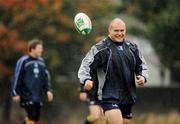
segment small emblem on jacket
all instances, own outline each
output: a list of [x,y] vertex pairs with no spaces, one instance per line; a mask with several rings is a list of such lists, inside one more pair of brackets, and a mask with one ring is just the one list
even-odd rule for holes
[[112,107],[118,107],[118,105],[116,104],[112,104]]
[[118,46],[118,50],[122,51],[123,49],[123,47],[122,46]]
[[37,78],[39,73],[38,64],[36,63],[35,62],[33,71],[36,78]]

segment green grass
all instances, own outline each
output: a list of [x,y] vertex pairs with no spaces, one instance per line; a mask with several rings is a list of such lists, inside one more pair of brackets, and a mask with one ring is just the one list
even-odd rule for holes
[[[150,112],[146,113],[144,112],[142,113],[138,112],[134,112],[134,116],[130,124],[180,124],[180,112],[175,111],[171,111],[171,112],[158,113]],[[55,118],[50,118],[47,120],[42,117],[42,118],[38,124],[82,124],[84,119],[85,115],[81,115],[83,114],[80,109],[77,113],[77,111],[70,112],[71,115],[65,116],[59,115]],[[23,119],[25,114],[23,110],[21,108],[21,111],[17,111],[20,109],[17,109],[12,111],[12,115],[15,115],[10,118],[12,119],[11,121],[12,123],[10,124],[15,124],[20,123]],[[102,118],[97,122],[93,124],[106,124],[105,120],[106,119]]]
[[136,114],[134,118],[132,120],[131,124],[180,124],[180,113],[176,112],[171,112],[167,113],[152,113],[140,114]]
[[[180,113],[176,112],[171,112],[167,113],[142,113],[144,114],[139,113],[135,113],[135,114],[130,124],[180,124]],[[82,124],[83,122],[82,120],[78,120],[74,118],[69,120],[65,123],[62,124]],[[102,119],[97,122],[94,124],[106,124],[104,119]]]

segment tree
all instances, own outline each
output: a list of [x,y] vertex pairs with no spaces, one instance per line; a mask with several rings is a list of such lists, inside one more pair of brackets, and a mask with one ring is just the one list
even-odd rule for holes
[[[4,120],[9,120],[10,118],[9,112],[11,107],[9,91],[10,87],[10,81],[12,77],[14,70],[15,64],[17,60],[22,54],[26,53],[26,49],[27,41],[33,38],[39,38],[43,40],[45,45],[45,52],[44,57],[50,70],[55,87],[56,95],[58,97],[61,91],[59,91],[59,84],[62,80],[59,81],[59,77],[65,76],[68,81],[77,81],[77,70],[79,66],[81,60],[82,54],[91,46],[88,46],[94,42],[96,36],[103,35],[102,31],[106,30],[104,21],[109,17],[114,9],[113,8],[109,0],[98,0],[100,1],[92,0],[74,0],[74,2],[71,0],[26,0],[28,1],[20,0],[0,0],[0,65],[1,91],[3,91],[3,95],[1,98],[4,104],[9,105],[4,107]],[[74,29],[73,19],[76,13],[82,11],[88,14],[92,20],[93,26],[93,30],[90,35],[86,36],[81,35]],[[9,122],[3,122],[6,123],[11,123]]]
[[154,46],[156,51],[160,57],[161,62],[170,69],[171,73],[171,77],[172,81],[176,82],[180,82],[180,45],[179,41],[180,37],[180,28],[179,30],[180,23],[179,25],[180,20],[180,16],[179,12],[180,10],[178,6],[179,5],[170,5],[167,9],[158,16],[155,21],[152,22],[149,26],[149,35],[147,36],[151,37],[153,46]]
[[124,5],[122,10],[128,13],[128,14],[137,18],[141,21],[146,25],[148,25],[144,29],[144,33],[148,39],[150,39],[153,46],[161,61],[163,65],[169,68],[171,73],[171,78],[173,82],[180,82],[180,67],[179,62],[180,58],[179,54],[180,46],[179,42],[180,36],[178,27],[179,27],[180,16],[179,12],[180,10],[178,4],[179,6],[179,1],[177,0],[155,0],[157,1],[149,0],[150,1],[142,0],[123,0]]

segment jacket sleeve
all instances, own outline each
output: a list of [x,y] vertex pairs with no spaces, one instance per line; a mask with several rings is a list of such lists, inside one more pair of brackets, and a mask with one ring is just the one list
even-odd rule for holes
[[49,72],[47,68],[45,66],[45,78],[44,76],[45,80],[44,89],[45,92],[50,91],[52,92],[51,81],[50,73]]
[[98,49],[97,50],[96,46],[93,46],[89,52],[87,53],[85,57],[82,61],[82,62],[78,71],[78,77],[80,81],[80,86],[81,90],[82,90],[84,83],[86,80],[92,80],[93,76],[92,78],[92,74],[91,76],[93,70],[96,69],[97,65],[98,65],[99,61],[100,60],[98,56],[97,57]]
[[148,73],[148,68],[145,60],[143,56],[139,50],[137,46],[138,45],[135,45],[136,47],[135,55],[136,59],[136,64],[135,71],[136,75],[141,75],[145,77],[145,80],[146,82],[149,76]]
[[14,96],[20,95],[20,91],[22,83],[22,78],[23,72],[22,74],[24,61],[25,59],[24,58],[20,58],[17,62],[16,64],[15,71],[12,82],[11,91],[11,95]]

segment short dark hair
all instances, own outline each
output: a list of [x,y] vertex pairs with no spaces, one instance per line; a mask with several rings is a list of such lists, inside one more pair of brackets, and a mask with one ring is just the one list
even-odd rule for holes
[[36,46],[40,44],[43,45],[43,41],[39,39],[32,39],[34,40],[30,40],[28,43],[28,52],[31,52],[31,50],[36,48]]

